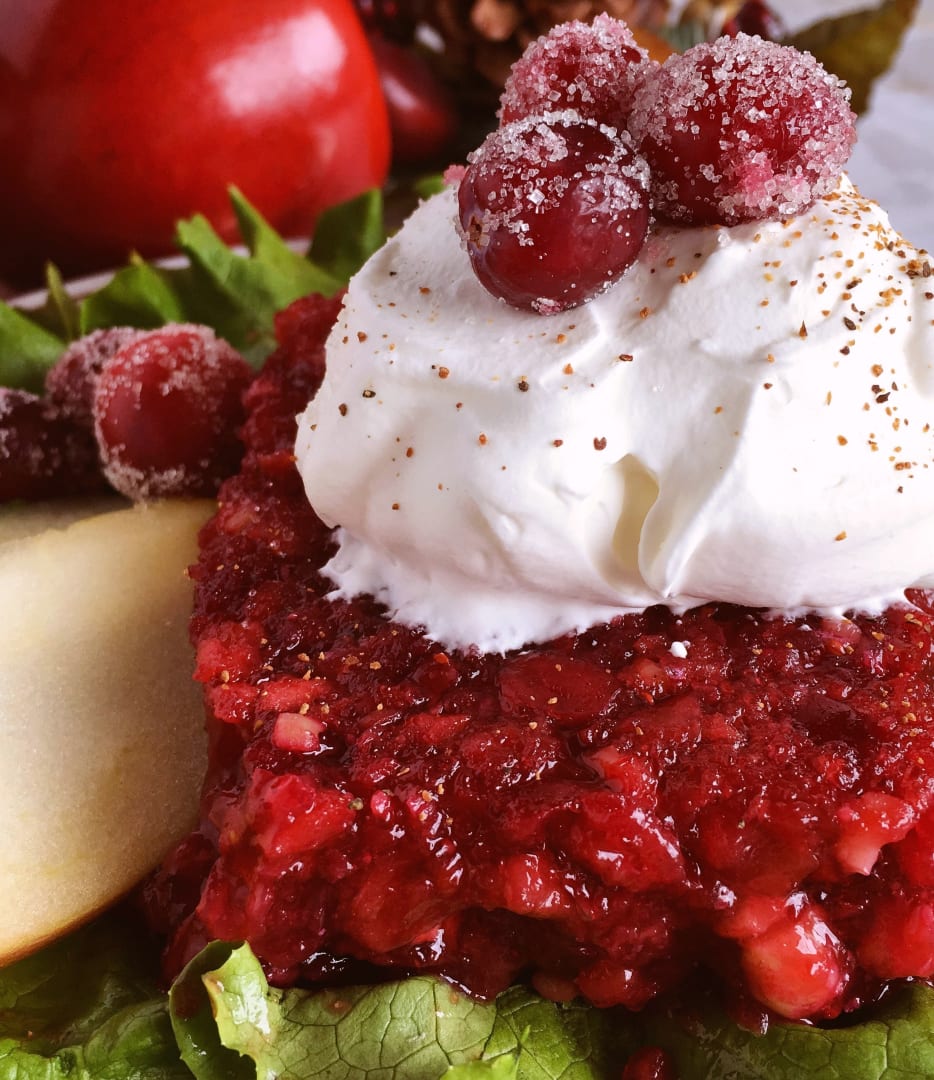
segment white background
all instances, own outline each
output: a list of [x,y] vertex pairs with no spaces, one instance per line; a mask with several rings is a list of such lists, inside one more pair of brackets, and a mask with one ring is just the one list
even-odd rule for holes
[[[885,206],[894,225],[915,245],[934,251],[934,0],[921,0],[915,21],[889,71],[875,85],[868,112],[860,120],[858,142],[846,171],[865,194]],[[828,16],[871,6],[869,0],[823,0],[818,4],[804,0],[773,0],[773,6],[791,31]]]

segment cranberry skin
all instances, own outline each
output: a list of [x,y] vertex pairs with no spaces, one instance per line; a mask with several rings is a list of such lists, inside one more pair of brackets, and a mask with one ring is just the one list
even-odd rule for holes
[[575,109],[582,117],[623,128],[628,120],[635,91],[654,64],[625,23],[604,13],[597,16],[591,25],[576,21],[561,24],[530,44],[511,70],[501,97],[501,121],[507,123],[549,111]]
[[115,489],[133,500],[172,495],[205,495],[214,493],[222,479],[236,470],[242,451],[235,431],[243,418],[241,398],[251,379],[251,371],[240,355],[205,326],[172,325],[138,336],[106,363],[97,380],[93,406],[95,429],[105,476]]
[[51,0],[38,4],[0,0],[0,215],[0,276],[26,284],[41,277],[42,262],[50,258],[68,274],[122,263],[131,249],[150,256],[172,251],[175,221],[196,212],[204,213],[227,240],[239,235],[226,187],[234,182],[283,235],[308,235],[318,212],[383,182],[389,161],[388,121],[375,63],[351,0],[170,0],[157,4],[125,4],[118,0]]
[[48,402],[28,392],[0,387],[0,502],[17,499],[32,500],[89,493],[105,487],[97,464],[96,448],[89,434],[60,413]]
[[93,430],[93,401],[98,377],[103,367],[121,348],[139,335],[141,331],[128,327],[116,327],[94,331],[70,344],[61,357],[46,375],[45,386],[47,398],[60,412],[88,430]]
[[632,149],[629,139],[569,111],[511,123],[490,134],[473,157],[458,190],[459,219],[473,268],[484,288],[518,308],[551,315],[586,302],[615,282],[635,260],[644,242],[649,223],[648,176],[645,163]]
[[855,117],[849,107],[849,91],[840,80],[826,72],[811,55],[743,34],[700,45],[672,57],[652,73],[637,93],[629,128],[652,169],[652,200],[657,215],[686,224],[727,224],[799,214],[834,189],[855,140]]

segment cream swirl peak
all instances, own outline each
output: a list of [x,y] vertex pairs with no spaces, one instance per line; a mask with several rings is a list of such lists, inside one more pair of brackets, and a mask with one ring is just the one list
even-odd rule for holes
[[661,602],[679,610],[710,600],[792,611],[874,610],[901,597],[906,586],[934,586],[934,285],[927,258],[897,236],[880,207],[864,199],[846,182],[797,218],[727,227],[656,228],[630,271],[613,288],[581,308],[548,318],[510,308],[486,293],[473,274],[453,228],[455,194],[451,189],[426,202],[354,278],[329,344],[325,383],[300,419],[296,454],[309,499],[325,523],[338,526],[339,550],[327,567],[341,594],[373,593],[397,617],[451,646],[502,652]]

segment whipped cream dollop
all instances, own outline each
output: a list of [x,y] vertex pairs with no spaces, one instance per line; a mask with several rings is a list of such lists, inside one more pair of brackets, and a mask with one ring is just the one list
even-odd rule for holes
[[661,602],[679,610],[713,599],[785,611],[879,610],[912,586],[934,587],[934,283],[928,259],[893,232],[883,211],[846,182],[798,218],[725,227],[655,228],[634,266],[612,289],[580,308],[550,318],[515,310],[488,294],[474,276],[454,229],[455,193],[450,189],[424,203],[351,282],[344,308],[328,342],[326,381],[299,421],[296,454],[310,502],[326,524],[338,526],[339,550],[326,569],[342,595],[373,594],[397,617],[451,646],[502,652]]

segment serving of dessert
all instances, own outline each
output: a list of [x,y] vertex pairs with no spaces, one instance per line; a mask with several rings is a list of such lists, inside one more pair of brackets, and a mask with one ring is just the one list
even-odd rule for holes
[[[292,311],[281,349],[248,393],[245,468],[222,488],[220,512],[203,534],[193,631],[214,744],[198,830],[174,855],[148,892],[174,974],[210,939],[248,940],[277,985],[370,974],[368,965],[436,973],[486,996],[526,977],[545,996],[639,1007],[701,965],[714,967],[736,991],[789,1018],[831,1017],[873,998],[887,979],[934,972],[928,872],[931,623],[926,543],[931,502],[928,362],[933,311],[927,262],[889,229],[883,213],[838,178],[853,132],[843,88],[801,56],[744,36],[694,50],[656,70],[610,19],[554,33],[532,58],[546,94],[509,121],[525,83],[507,89],[505,119],[460,180],[461,240],[455,187],[427,202],[353,280],[343,305],[311,299]],[[578,84],[574,57],[604,53],[624,69]],[[587,230],[610,241],[582,249],[592,288],[568,271]],[[708,140],[698,161],[676,146],[683,132]],[[649,199],[663,219],[647,232]],[[494,281],[472,274],[468,251]]]
[[[165,977],[184,980],[212,942],[248,942],[273,987],[346,987],[432,974],[484,1001],[522,983],[549,1001],[637,1011],[680,1003],[700,976],[748,1026],[857,1020],[898,981],[934,976],[934,481],[930,408],[934,387],[934,282],[931,265],[841,173],[855,135],[846,89],[808,56],[741,34],[658,63],[647,58],[621,22],[564,25],[530,47],[505,88],[500,127],[359,271],[343,296],[301,298],[277,316],[278,348],[252,382],[228,356],[228,384],[193,396],[199,405],[244,388],[243,463],[220,487],[217,512],[201,531],[191,634],[207,712],[209,751],[198,824],[143,889],[143,909],[163,941]],[[183,327],[123,338],[77,365],[109,481],[130,498],[169,494],[189,471],[133,445],[123,397],[148,380],[170,338],[193,334],[190,351],[225,351]],[[195,446],[184,460],[212,484],[232,467]],[[626,1075],[663,1077],[672,1064],[641,1056]],[[179,433],[211,427],[210,404]]]

